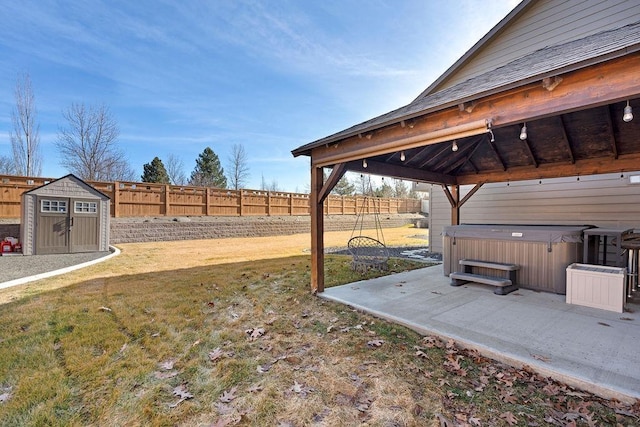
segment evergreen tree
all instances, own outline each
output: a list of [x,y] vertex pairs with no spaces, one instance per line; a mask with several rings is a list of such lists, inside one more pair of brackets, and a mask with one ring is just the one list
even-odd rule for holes
[[393,196],[394,190],[383,178],[381,186],[374,189],[374,195],[377,197],[386,198],[390,198]]
[[151,162],[143,165],[144,172],[141,178],[142,182],[155,183],[169,184],[170,182],[168,174],[164,165],[162,161],[156,156]]
[[334,194],[342,196],[349,196],[353,195],[355,191],[355,187],[348,179],[345,175],[339,180],[332,191]]
[[219,158],[210,147],[206,147],[196,160],[196,166],[191,175],[190,184],[196,186],[201,186],[217,188],[227,188],[227,180],[225,176],[224,170],[221,165]]
[[397,179],[393,179],[394,185],[394,192],[393,197],[398,198],[407,198],[409,195],[409,190],[407,186],[403,180]]

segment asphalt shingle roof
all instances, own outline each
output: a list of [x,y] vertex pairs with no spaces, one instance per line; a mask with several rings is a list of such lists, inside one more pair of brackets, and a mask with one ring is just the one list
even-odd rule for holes
[[562,73],[582,68],[617,57],[626,55],[640,50],[640,22],[602,32],[577,40],[540,49],[484,74],[472,78],[456,85],[416,100],[407,105],[334,134],[302,146],[292,151],[294,156],[309,155],[313,148],[396,123],[401,121],[446,108],[512,88],[525,85],[531,82]]

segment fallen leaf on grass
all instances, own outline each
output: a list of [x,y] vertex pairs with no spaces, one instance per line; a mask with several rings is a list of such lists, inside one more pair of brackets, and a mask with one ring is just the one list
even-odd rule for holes
[[222,395],[220,396],[219,401],[223,403],[229,403],[238,397],[235,394],[237,390],[237,387],[233,387],[228,391],[224,391]]
[[105,306],[102,306],[97,309],[100,311],[111,312],[113,311],[109,308]]
[[264,328],[251,328],[244,331],[249,335],[250,340],[253,341],[262,336],[266,333]]
[[258,365],[257,370],[258,373],[265,373],[269,371],[271,369],[272,365],[270,364],[265,364],[263,365]]
[[371,348],[376,348],[380,347],[384,344],[384,340],[372,340],[367,342],[367,346]]
[[303,384],[298,383],[294,379],[294,385],[287,391],[292,392],[293,392],[300,395],[300,396],[305,397],[310,393],[316,390],[313,389],[313,388],[306,386]]
[[174,403],[169,405],[170,408],[174,408],[178,406],[181,402],[185,401],[185,400],[193,398],[193,395],[190,393],[188,391],[185,384],[181,384],[173,389],[173,394],[180,397],[178,401]]
[[214,362],[216,361],[223,356],[224,356],[224,352],[218,347],[213,350],[213,351],[208,353],[208,358],[209,356],[210,361]]
[[453,427],[454,425],[453,421],[450,420],[445,417],[441,414],[436,414],[437,417],[440,423],[440,427]]
[[511,411],[503,413],[500,416],[500,418],[504,420],[510,425],[514,425],[518,423],[518,421],[517,419]]
[[158,366],[160,369],[167,370],[172,370],[174,367],[175,361],[177,360],[173,359],[169,359],[167,360],[159,363]]
[[2,391],[2,394],[0,394],[0,403],[2,403],[6,402],[11,399],[12,395],[11,390],[12,392],[12,387],[3,388],[5,387],[1,388],[0,387],[0,391]]
[[253,385],[247,389],[247,392],[252,393],[257,393],[263,390],[263,386],[260,384],[255,384],[257,385]]

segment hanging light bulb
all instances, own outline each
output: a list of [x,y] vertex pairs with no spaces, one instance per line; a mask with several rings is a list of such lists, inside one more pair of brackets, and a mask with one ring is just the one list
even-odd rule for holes
[[454,152],[458,151],[458,148],[457,141],[454,140],[452,146],[452,151]]
[[400,159],[403,163],[404,162],[406,158],[405,155],[404,151],[402,151],[400,155]]
[[627,100],[627,104],[625,108],[624,109],[623,120],[624,122],[628,122],[632,121],[633,117],[632,108],[629,103],[629,100]]
[[527,134],[527,130],[526,123],[525,123],[522,128],[521,131],[519,138],[524,141],[525,140],[526,140],[528,136]]
[[363,159],[363,168],[367,168],[368,167],[367,160],[365,159]]

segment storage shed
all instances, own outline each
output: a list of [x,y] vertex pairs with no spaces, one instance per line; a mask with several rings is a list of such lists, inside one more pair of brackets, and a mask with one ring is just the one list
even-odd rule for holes
[[95,189],[74,175],[70,174],[52,182],[23,193],[21,208],[21,240],[24,255],[56,254],[101,251],[108,251],[109,241],[110,200],[108,196]]

